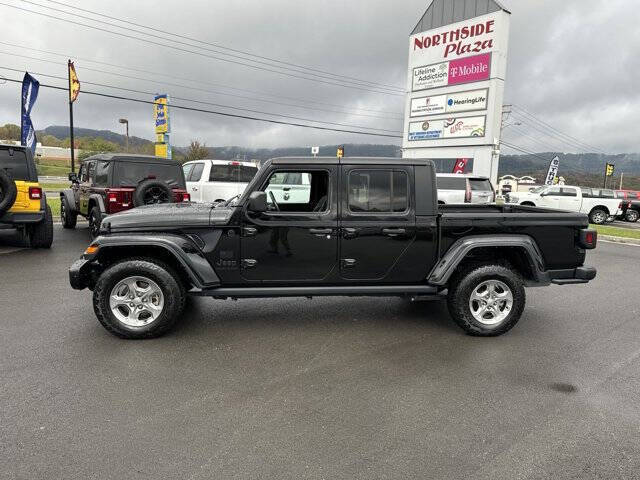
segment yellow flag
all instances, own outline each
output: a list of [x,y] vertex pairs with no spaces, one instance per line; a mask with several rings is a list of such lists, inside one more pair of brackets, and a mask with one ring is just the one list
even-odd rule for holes
[[72,104],[77,98],[79,94],[80,90],[80,83],[77,75],[75,69],[73,62],[72,63],[69,59],[68,63],[69,89],[69,99]]

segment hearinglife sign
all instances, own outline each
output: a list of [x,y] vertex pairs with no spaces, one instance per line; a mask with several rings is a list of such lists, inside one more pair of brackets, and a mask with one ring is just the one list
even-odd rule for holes
[[[410,158],[433,158],[441,171],[449,173],[457,167],[460,158],[472,159],[472,171],[464,172],[487,176],[496,182],[498,166],[498,145],[500,134],[504,84],[506,69],[510,13],[500,7],[495,11],[411,35],[409,39],[409,51],[403,149],[403,156]],[[437,0],[441,9],[453,9],[458,2],[451,0]],[[433,12],[429,18],[442,18]],[[429,8],[434,8],[434,2]]]

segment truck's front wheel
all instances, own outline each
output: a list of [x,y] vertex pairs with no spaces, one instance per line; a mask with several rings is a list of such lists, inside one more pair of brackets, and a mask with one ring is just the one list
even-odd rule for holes
[[448,300],[449,312],[454,320],[467,334],[479,336],[495,336],[503,334],[512,328],[519,320],[523,311],[525,303],[525,293],[522,279],[519,274],[507,266],[498,264],[483,264],[471,266],[463,270],[454,277],[449,285]]
[[130,259],[111,266],[101,274],[94,289],[93,300],[94,310],[99,321],[109,332],[122,338],[132,339],[151,338],[160,336],[172,328],[184,307],[186,292],[180,280],[170,267],[163,263],[149,259]]

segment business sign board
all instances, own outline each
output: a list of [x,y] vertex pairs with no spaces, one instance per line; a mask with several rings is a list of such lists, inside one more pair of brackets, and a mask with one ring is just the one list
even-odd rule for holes
[[409,122],[408,140],[413,141],[479,137],[484,137],[486,124],[486,116],[479,116],[428,120]]
[[410,116],[412,117],[471,111],[487,109],[488,89],[484,89],[472,90],[447,94],[419,97],[411,99],[410,108]]
[[[491,0],[484,2],[446,0],[431,3],[408,39],[407,92],[405,107],[405,131],[403,143],[403,158],[427,158],[468,159],[474,174],[485,175],[496,182],[498,163],[498,144],[500,137],[501,117],[506,71],[510,13]],[[439,23],[447,19],[451,22],[447,26]],[[435,26],[429,30],[419,31],[431,25]]]
[[161,95],[155,95],[154,100],[154,111],[155,133],[170,133],[169,115],[168,97],[165,93]]
[[413,76],[412,91],[418,91],[441,87],[482,81],[490,79],[491,65],[491,53],[485,53],[480,55],[427,65],[413,68]]

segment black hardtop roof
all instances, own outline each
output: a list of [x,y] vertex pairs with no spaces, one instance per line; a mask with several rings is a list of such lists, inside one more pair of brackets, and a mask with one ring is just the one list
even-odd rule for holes
[[267,160],[272,164],[278,165],[281,164],[300,164],[323,165],[335,165],[340,164],[351,165],[355,164],[362,165],[425,165],[434,166],[433,160],[427,159],[403,158],[391,157],[344,157],[340,159],[332,156],[316,157],[295,157],[278,157]]
[[175,165],[180,165],[180,163],[176,160],[153,156],[151,155],[120,153],[102,153],[100,154],[92,155],[84,160],[84,162],[91,160],[117,161],[120,162],[143,162],[147,161],[157,163]]

